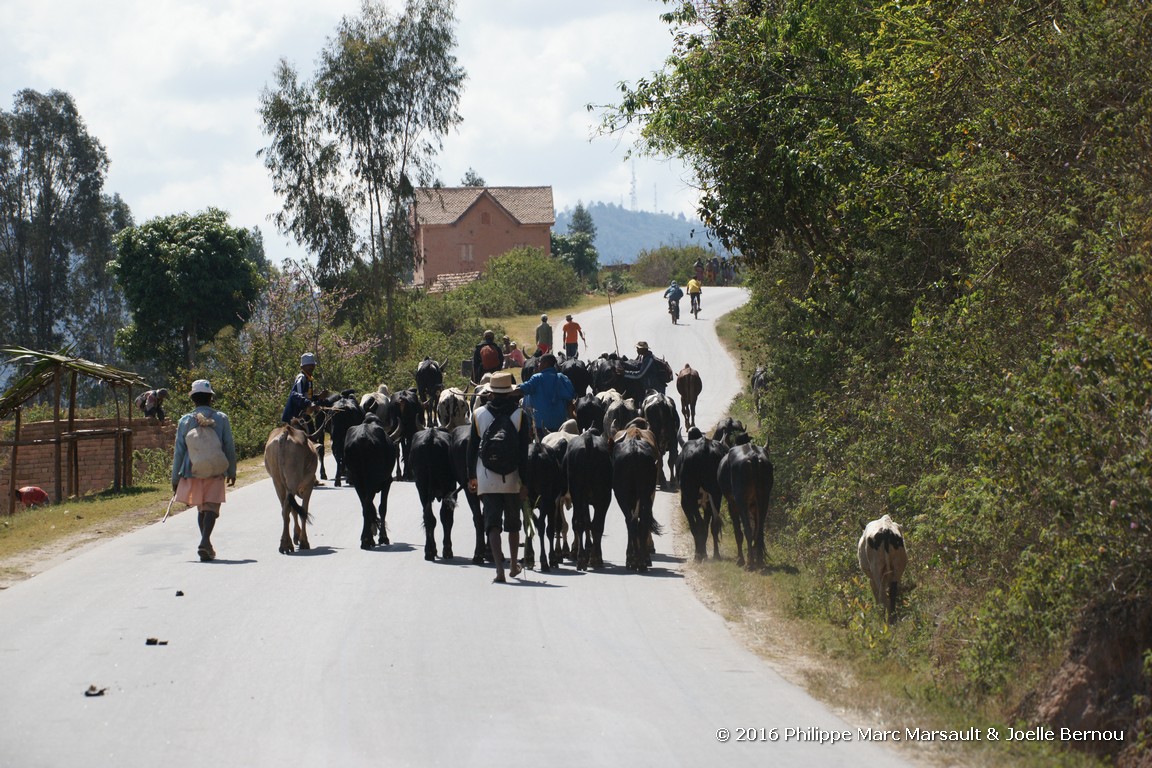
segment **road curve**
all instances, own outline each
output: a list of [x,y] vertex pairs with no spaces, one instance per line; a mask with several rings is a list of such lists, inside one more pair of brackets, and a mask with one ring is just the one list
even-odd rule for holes
[[[506,586],[491,583],[493,571],[464,559],[426,563],[417,497],[410,482],[393,485],[389,518],[391,548],[359,550],[360,512],[352,489],[323,486],[313,496],[312,552],[278,555],[279,515],[271,483],[263,481],[230,493],[214,537],[219,561],[198,563],[195,514],[187,511],[124,536],[110,540],[0,594],[0,766],[333,766],[492,766],[531,761],[558,766],[849,765],[853,767],[903,765],[904,757],[883,746],[862,741],[857,730],[785,680],[733,638],[722,620],[695,600],[668,536],[658,540],[654,569],[645,576],[624,571],[624,524],[615,505],[609,515],[603,572],[578,573],[568,564],[548,574],[529,572]],[[686,361],[703,373],[700,425],[715,423],[738,388],[737,374],[714,336],[714,318],[745,301],[743,290],[707,289],[702,316],[673,327],[657,292],[578,316],[594,353],[616,347],[629,354],[642,338],[678,370]],[[659,492],[656,516],[667,526],[680,507],[672,493]],[[455,530],[456,553],[470,555],[473,544],[465,510]],[[819,743],[834,733],[848,733],[852,741]],[[68,514],[66,503],[44,514]],[[84,696],[91,685],[104,695]]]

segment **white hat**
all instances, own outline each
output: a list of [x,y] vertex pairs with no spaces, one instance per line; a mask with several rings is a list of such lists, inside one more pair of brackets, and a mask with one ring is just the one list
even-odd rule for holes
[[508,372],[501,371],[494,374],[489,382],[487,391],[494,394],[508,394],[516,391],[514,376]]
[[191,386],[190,394],[204,393],[213,395],[215,394],[208,380],[204,379],[194,380]]
[[300,359],[300,366],[311,365],[316,365],[317,363],[315,355],[311,353],[303,353]]

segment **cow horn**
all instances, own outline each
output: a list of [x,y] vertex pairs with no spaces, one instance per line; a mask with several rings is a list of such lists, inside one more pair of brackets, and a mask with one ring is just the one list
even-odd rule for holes
[[401,438],[403,426],[402,423],[398,423],[394,431],[388,434],[389,439],[390,439],[394,442],[399,441],[400,437]]

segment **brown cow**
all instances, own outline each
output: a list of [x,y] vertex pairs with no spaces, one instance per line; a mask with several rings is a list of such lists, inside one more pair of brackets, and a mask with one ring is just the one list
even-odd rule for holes
[[677,390],[681,397],[681,410],[684,417],[684,425],[686,429],[696,426],[695,422],[696,408],[696,403],[702,387],[699,372],[693,369],[689,364],[686,364],[676,376],[676,384]]
[[[316,469],[319,461],[315,446],[308,440],[305,432],[291,425],[285,425],[272,430],[265,446],[264,459],[266,468],[273,481],[281,506],[283,526],[279,552],[284,554],[294,552],[293,539],[289,537],[289,514],[293,516],[295,524],[294,539],[301,551],[310,549],[305,526],[310,518],[308,511],[309,499],[316,482]],[[301,502],[296,502],[296,496],[300,496]]]

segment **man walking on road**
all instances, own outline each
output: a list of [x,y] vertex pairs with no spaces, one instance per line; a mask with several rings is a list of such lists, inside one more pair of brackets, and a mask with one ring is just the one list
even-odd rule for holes
[[545,354],[551,351],[553,346],[553,329],[548,323],[548,316],[542,313],[540,325],[536,329],[536,337],[537,351],[540,355]]
[[579,347],[577,339],[583,340],[586,348],[587,343],[580,325],[573,320],[573,316],[570,314],[566,316],[566,322],[562,327],[562,332],[565,349],[565,354],[568,358],[573,359],[577,358]]
[[490,400],[474,412],[467,450],[467,467],[469,475],[469,489],[480,497],[484,527],[497,571],[496,583],[506,583],[500,536],[501,527],[508,535],[510,554],[509,575],[514,578],[523,570],[518,561],[521,524],[521,500],[526,497],[526,489],[521,480],[527,465],[528,450],[532,435],[530,421],[519,403],[519,393],[510,372],[502,371],[493,375],[486,386]]

